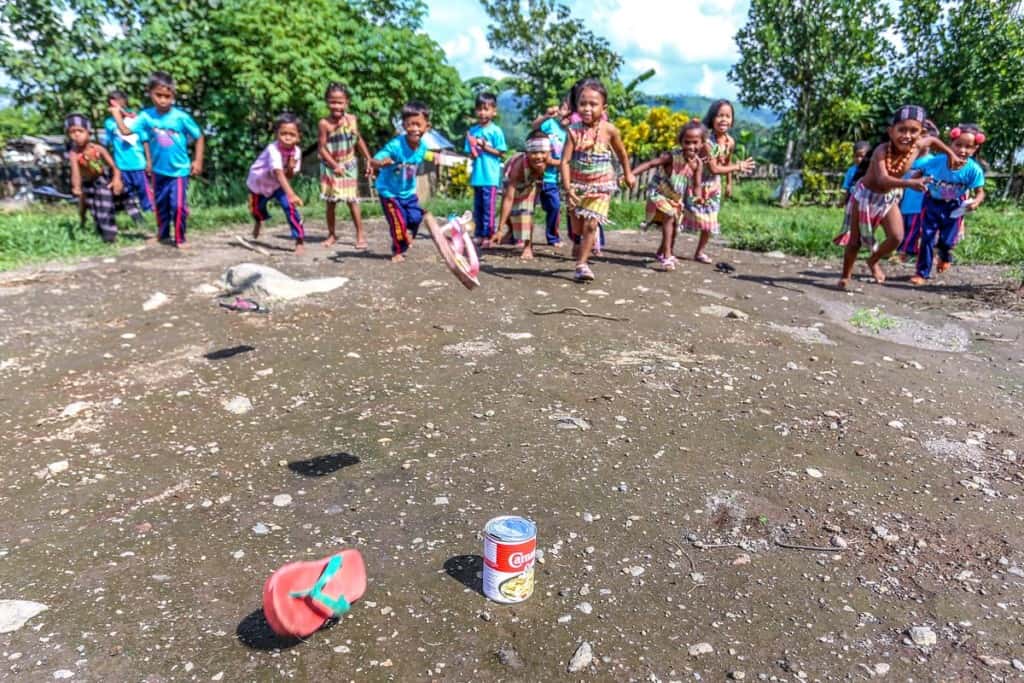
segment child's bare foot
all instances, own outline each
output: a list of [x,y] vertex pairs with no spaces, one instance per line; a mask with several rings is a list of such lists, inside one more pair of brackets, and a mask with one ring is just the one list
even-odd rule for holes
[[886,276],[877,260],[872,261],[868,260],[867,265],[871,272],[872,276],[878,284],[883,284],[886,280]]
[[850,283],[850,278],[843,278],[839,280],[837,285],[840,290],[848,290]]
[[356,250],[367,250],[369,246],[365,238],[358,237],[355,245]]
[[294,250],[294,255],[303,255],[305,252],[304,242],[296,242]]
[[323,247],[328,248],[335,244],[337,240],[336,236],[333,234],[329,234],[327,238],[324,240]]
[[252,235],[252,239],[256,239],[259,237],[261,229],[261,223],[256,223],[253,228]]
[[550,245],[553,250],[559,251],[564,248],[565,244],[564,242],[560,241],[554,243]]
[[534,255],[531,243],[526,243],[523,248],[520,258],[525,261],[534,260]]
[[943,273],[947,271],[952,267],[952,263],[947,261],[943,261],[939,260],[937,266],[937,273]]
[[391,257],[391,262],[394,263],[399,263],[404,261],[406,257],[402,254],[396,254]]
[[183,250],[187,250],[191,248],[190,244],[186,242],[178,242],[175,244],[176,248]]
[[911,277],[909,281],[912,285],[916,286],[920,286],[927,283],[927,279],[919,275],[914,275],[916,276]]

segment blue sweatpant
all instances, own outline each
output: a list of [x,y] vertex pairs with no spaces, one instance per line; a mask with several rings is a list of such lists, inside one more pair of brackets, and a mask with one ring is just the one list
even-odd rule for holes
[[380,199],[384,214],[389,226],[389,230],[392,241],[392,253],[396,255],[405,253],[415,238],[423,218],[423,211],[418,202],[418,197],[414,194],[408,197],[381,197]]
[[540,197],[540,202],[546,216],[546,237],[548,245],[554,245],[561,242],[558,226],[560,211],[560,202],[559,187],[557,183],[543,183],[541,187]]
[[173,237],[176,244],[185,243],[188,211],[187,202],[187,191],[189,180],[188,176],[167,176],[159,174],[154,174],[155,198],[155,209],[157,217],[158,233],[158,238],[162,240],[170,238],[170,233],[172,226],[174,231]]
[[121,170],[124,193],[135,197],[142,211],[152,211],[154,199],[153,192],[149,179],[144,170]]
[[304,228],[301,215],[297,208],[290,202],[283,188],[279,188],[269,197],[254,193],[250,193],[250,212],[256,220],[263,221],[269,219],[268,203],[272,198],[280,205],[291,230],[291,236],[298,241],[304,241]]
[[475,238],[488,239],[495,233],[496,221],[497,198],[498,186],[477,186],[473,188],[474,194],[473,214],[475,225]]
[[921,224],[921,236],[916,265],[917,274],[926,279],[930,277],[933,264],[934,250],[938,249],[939,259],[946,262],[952,262],[951,251],[956,242],[959,230],[959,220],[948,214],[961,205],[959,200],[944,201],[935,199],[926,194],[923,202],[923,218]]

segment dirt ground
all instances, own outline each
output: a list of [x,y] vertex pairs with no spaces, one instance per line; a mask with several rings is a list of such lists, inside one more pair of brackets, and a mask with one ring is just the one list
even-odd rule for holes
[[[838,263],[713,249],[732,273],[684,260],[674,274],[652,270],[653,234],[613,233],[590,286],[572,283],[572,261],[544,247],[531,264],[501,253],[487,255],[480,289],[468,293],[444,270],[428,239],[416,241],[408,263],[391,265],[382,224],[370,221],[371,253],[313,243],[297,258],[279,225],[264,240],[272,254],[261,256],[231,243],[232,231],[201,237],[187,254],[160,245],[134,249],[119,256],[0,275],[0,506],[0,599],[34,600],[50,608],[0,640],[0,677],[11,680],[154,681],[396,680],[479,681],[889,680],[1011,680],[1024,678],[1024,342],[1024,314],[998,269],[956,268],[932,289],[909,288],[907,267],[889,266],[895,280],[885,288],[861,280],[850,295],[833,289]],[[261,617],[261,584],[283,562],[321,557],[344,545],[362,550],[371,576],[367,594],[346,617],[301,643],[277,640]],[[513,607],[491,603],[480,594],[481,528],[492,516],[515,513],[536,520],[542,554],[534,597]],[[263,262],[296,277],[343,275],[351,281],[332,292],[272,306],[266,315],[227,312],[209,289],[228,265]],[[568,674],[569,660],[585,640],[593,661]],[[874,331],[849,321],[874,306],[882,312]],[[142,304],[159,291],[169,303],[146,312]],[[241,415],[225,409],[238,396],[252,403]]]

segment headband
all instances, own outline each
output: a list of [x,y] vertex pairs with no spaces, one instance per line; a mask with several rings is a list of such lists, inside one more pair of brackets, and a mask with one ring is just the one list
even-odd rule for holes
[[908,120],[915,120],[923,124],[927,118],[924,108],[914,105],[906,105],[897,110],[893,117],[892,126]]
[[80,114],[72,114],[66,117],[64,127],[66,131],[71,127],[75,126],[82,127],[91,132],[92,128],[91,123],[88,117]]
[[540,137],[527,140],[525,144],[525,150],[527,153],[538,152],[543,152],[548,153],[551,151],[552,147],[550,139],[546,138],[538,138]]
[[964,130],[959,127],[954,127],[950,132],[951,139],[955,140],[965,133],[974,135],[976,144],[980,145],[984,143],[986,139],[986,137],[983,132],[972,130]]

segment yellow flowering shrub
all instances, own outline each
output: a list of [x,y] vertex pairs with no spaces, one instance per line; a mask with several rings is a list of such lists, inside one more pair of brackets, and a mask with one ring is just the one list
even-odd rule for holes
[[653,107],[647,110],[646,117],[637,122],[624,118],[614,121],[621,134],[624,145],[630,154],[641,159],[645,159],[676,147],[677,136],[682,126],[690,120],[690,115],[685,112],[674,112],[665,107]]

